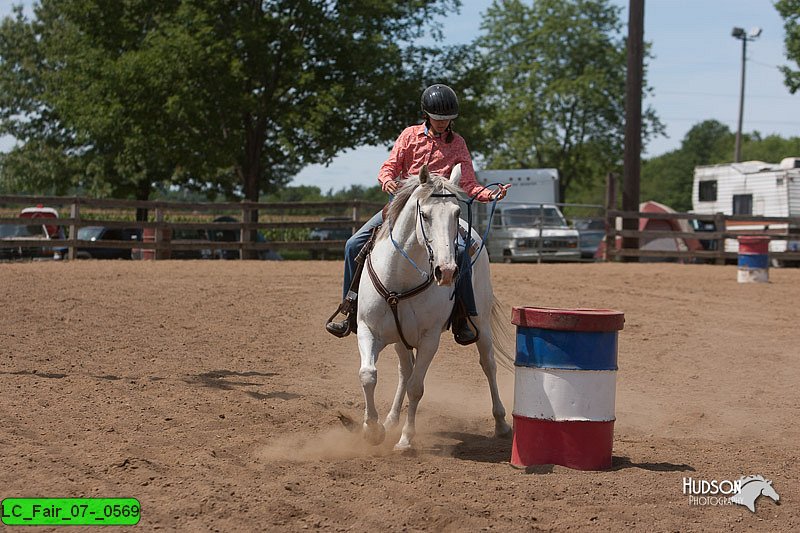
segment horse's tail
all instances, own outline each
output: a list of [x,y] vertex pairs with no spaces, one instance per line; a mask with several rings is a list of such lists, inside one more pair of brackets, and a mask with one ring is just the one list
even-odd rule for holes
[[491,315],[492,342],[494,349],[495,361],[502,367],[513,373],[514,369],[516,337],[515,329],[511,323],[507,311],[508,307],[502,304],[496,296],[494,295]]

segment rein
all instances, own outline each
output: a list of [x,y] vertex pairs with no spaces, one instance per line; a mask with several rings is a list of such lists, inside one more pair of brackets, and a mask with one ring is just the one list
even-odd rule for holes
[[[426,290],[433,282],[433,252],[430,246],[423,222],[421,210],[417,200],[417,214],[428,254],[430,272],[426,273],[420,269],[417,265],[395,240],[392,235],[392,227],[389,228],[389,236],[393,245],[426,279],[419,285],[403,293],[389,291],[380,280],[372,265],[371,252],[367,257],[367,267],[370,278],[376,290],[385,300],[391,309],[400,338],[407,349],[413,349],[404,336],[397,309],[400,301],[417,295]],[[453,197],[457,198],[456,194],[446,193],[433,193],[430,197]]]

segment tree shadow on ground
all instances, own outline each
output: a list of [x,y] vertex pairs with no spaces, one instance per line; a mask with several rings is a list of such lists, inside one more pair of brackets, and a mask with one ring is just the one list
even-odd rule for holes
[[[237,390],[244,387],[253,387],[262,386],[265,384],[257,381],[231,380],[227,378],[234,377],[270,377],[277,376],[279,373],[269,372],[261,372],[253,371],[241,372],[226,370],[215,370],[188,377],[182,381],[188,384],[222,390]],[[277,398],[285,400],[300,398],[301,395],[283,391],[274,391],[266,393],[244,390],[245,394],[260,400],[264,399]]]

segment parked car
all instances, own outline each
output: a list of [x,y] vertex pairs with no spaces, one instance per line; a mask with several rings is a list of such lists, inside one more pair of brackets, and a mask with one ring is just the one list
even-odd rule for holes
[[[353,234],[352,226],[348,227],[322,228],[313,228],[309,234],[308,239],[314,241],[314,240],[325,241],[345,241],[350,238]],[[343,246],[336,247],[311,249],[310,254],[311,259],[325,259],[331,257],[339,258],[343,257]],[[352,223],[352,219],[348,217],[325,217],[321,221],[328,222],[348,221]]]
[[[77,234],[77,239],[95,242],[110,241],[134,241],[141,242],[142,238],[142,230],[135,228],[113,228],[102,226],[86,226],[78,229]],[[132,249],[128,248],[102,247],[79,247],[76,251],[76,257],[80,259],[132,259]]]
[[[43,258],[62,259],[64,248],[60,246],[52,246],[52,240],[65,238],[63,227],[46,223],[46,219],[58,218],[58,213],[54,208],[39,206],[24,208],[20,213],[20,218],[29,220],[21,220],[21,224],[0,225],[0,259]],[[14,241],[31,240],[42,241],[43,245],[18,244]],[[44,243],[51,243],[50,245],[44,245]]]
[[178,228],[172,230],[171,241],[174,244],[178,244],[182,241],[208,241],[209,248],[186,250],[179,250],[173,249],[170,254],[170,259],[212,259],[214,253],[211,248],[212,244],[206,229],[188,229]]
[[605,220],[596,218],[577,218],[573,220],[573,226],[579,232],[580,240],[580,250],[582,259],[593,259],[597,251],[598,247],[605,237]]
[[[238,242],[240,239],[240,233],[238,229],[217,229],[207,229],[207,232],[210,240],[214,242]],[[240,255],[239,250],[235,249],[217,249],[212,251],[214,259],[239,259]],[[272,250],[259,250],[259,259],[264,260],[282,260],[282,257],[276,252]],[[240,222],[235,217],[229,216],[221,216],[214,219],[214,222],[226,222],[233,223]],[[258,231],[255,239],[257,243],[264,243],[268,240]]]
[[[716,232],[716,226],[714,221],[701,220],[693,219],[689,219],[689,224],[696,233],[711,232]],[[700,239],[699,241],[704,250],[708,250],[713,251],[717,250],[718,241],[714,240],[710,240]]]

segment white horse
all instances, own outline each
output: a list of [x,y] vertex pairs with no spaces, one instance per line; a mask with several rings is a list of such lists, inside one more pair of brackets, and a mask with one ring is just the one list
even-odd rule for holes
[[[415,432],[415,418],[419,402],[423,395],[425,376],[436,352],[454,304],[451,298],[456,274],[456,243],[460,210],[457,195],[464,194],[458,186],[461,173],[460,165],[455,165],[449,179],[430,174],[425,167],[418,177],[409,177],[396,195],[385,216],[383,225],[377,236],[366,266],[370,273],[361,277],[358,296],[357,333],[361,361],[360,376],[365,398],[364,436],[371,444],[379,444],[385,439],[385,429],[397,426],[405,395],[409,398],[408,415],[396,450],[410,449]],[[478,343],[480,363],[489,383],[495,422],[495,435],[505,437],[512,433],[497,388],[492,324],[501,322],[502,311],[493,296],[487,252],[483,249],[474,265],[472,278],[478,313],[474,321],[480,332]],[[384,423],[379,423],[374,398],[377,376],[376,364],[381,350],[393,343],[399,358],[399,380],[393,403]],[[473,232],[473,239],[480,243],[477,233]]]

